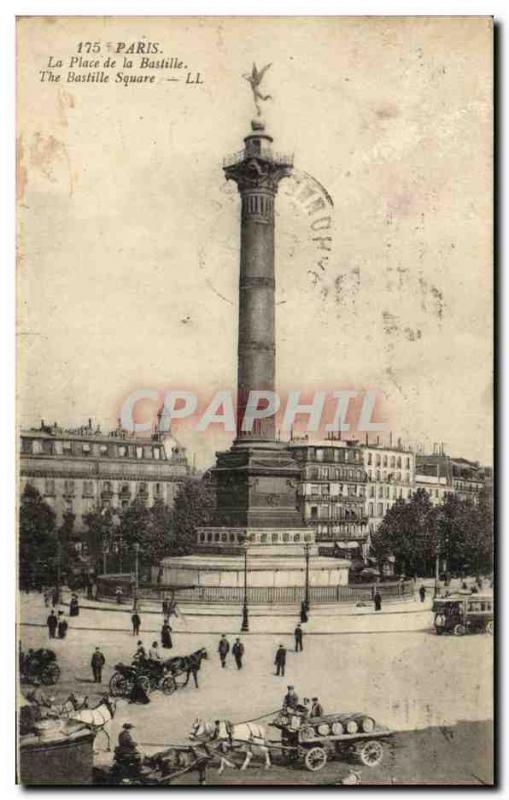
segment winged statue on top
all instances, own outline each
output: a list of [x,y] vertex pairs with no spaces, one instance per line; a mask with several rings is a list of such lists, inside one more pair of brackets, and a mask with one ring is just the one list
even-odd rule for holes
[[250,74],[243,74],[243,76],[250,84],[253,95],[254,102],[257,110],[257,115],[261,117],[260,101],[266,101],[273,98],[269,95],[263,95],[260,91],[259,87],[261,83],[265,73],[271,65],[271,62],[259,70],[258,70],[255,63],[254,63]]

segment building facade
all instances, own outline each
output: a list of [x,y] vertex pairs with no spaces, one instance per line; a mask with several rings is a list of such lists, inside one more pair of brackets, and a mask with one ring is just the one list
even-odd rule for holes
[[61,525],[65,512],[75,514],[74,530],[78,533],[84,529],[83,516],[99,508],[123,509],[138,496],[151,505],[158,499],[172,507],[180,483],[190,472],[185,450],[178,443],[165,441],[162,434],[156,433],[145,439],[119,429],[105,434],[89,420],[88,425],[74,430],[65,430],[55,425],[47,426],[43,421],[38,429],[22,430],[20,436],[20,489],[22,493],[26,483],[34,486],[55,512],[57,525]]
[[314,444],[305,439],[292,439],[287,446],[301,469],[298,497],[305,524],[316,531],[316,540],[323,550],[328,547],[332,550],[343,552],[350,557],[366,559],[368,547],[368,531],[365,507],[367,482],[361,448],[355,443],[328,439]]
[[415,454],[398,443],[398,447],[365,444],[361,446],[362,458],[366,473],[367,480],[366,497],[366,514],[370,533],[377,529],[387,512],[398,499],[407,500],[411,497],[415,483]]

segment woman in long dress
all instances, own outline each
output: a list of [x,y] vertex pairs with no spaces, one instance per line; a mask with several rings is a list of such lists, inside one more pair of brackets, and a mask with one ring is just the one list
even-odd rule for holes
[[163,624],[161,632],[161,643],[163,648],[170,649],[172,648],[171,628],[169,624],[169,620],[166,618]]

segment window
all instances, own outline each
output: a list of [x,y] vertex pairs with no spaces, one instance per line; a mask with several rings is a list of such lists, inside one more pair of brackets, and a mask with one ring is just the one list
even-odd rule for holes
[[410,459],[408,456],[406,459],[406,468],[409,470],[411,468]]
[[101,444],[99,448],[100,455],[107,455],[108,453],[108,445],[104,444]]
[[378,503],[377,512],[378,516],[383,516],[384,512],[384,507],[383,503]]
[[29,439],[22,438],[21,443],[21,452],[24,453],[32,453],[32,441]]
[[64,483],[64,495],[70,496],[74,496],[74,481],[72,480],[65,480]]
[[85,456],[89,456],[91,453],[91,447],[89,443],[84,443],[83,446],[83,453]]
[[369,496],[372,498],[376,497],[375,496],[375,489],[374,485],[371,485],[370,488],[370,492]]
[[46,479],[45,482],[45,495],[48,496],[55,496],[55,483],[54,479]]
[[311,506],[310,510],[311,514],[311,518],[312,520],[316,520],[318,517],[318,510],[317,506]]
[[161,495],[161,485],[160,483],[156,483],[154,487],[154,495],[158,497],[162,496]]
[[94,486],[93,481],[84,481],[83,484],[83,497],[93,497],[94,495]]
[[127,450],[126,446],[122,445],[121,444],[118,448],[118,455],[121,457],[125,457],[127,454]]
[[262,533],[260,537],[260,542],[262,543],[266,543],[268,539],[268,537],[266,533]]
[[279,538],[277,533],[272,533],[271,536],[272,543],[277,543]]
[[376,470],[376,481],[379,482],[380,480],[380,470]]
[[49,455],[53,454],[53,442],[50,440],[42,440],[42,452],[45,454]]
[[384,487],[382,486],[380,486],[378,490],[378,496],[381,498],[383,498],[384,492]]
[[367,462],[368,465],[371,465],[372,463],[372,454],[370,453],[368,453]]
[[373,503],[369,503],[368,508],[368,515],[371,517],[373,517],[374,513],[374,505]]
[[72,442],[68,441],[63,441],[62,446],[63,453],[68,455],[71,454],[72,450]]
[[296,543],[300,542],[300,534],[296,533],[294,537],[294,542]]
[[143,456],[143,447],[139,446],[136,446],[135,450],[136,454],[136,458],[141,459]]
[[107,493],[111,493],[112,491],[112,486],[110,482],[109,481],[105,481],[103,484],[103,491]]
[[388,463],[388,460],[387,455],[384,455],[383,458],[383,467],[387,467]]
[[153,453],[154,459],[159,460],[160,458],[160,449],[158,448],[154,448]]
[[317,449],[316,452],[316,460],[319,461],[323,461],[323,450],[321,449]]
[[147,483],[143,482],[139,484],[139,494],[144,497],[148,497],[148,487]]
[[391,468],[394,468],[396,463],[395,456],[392,456],[390,460],[390,464]]

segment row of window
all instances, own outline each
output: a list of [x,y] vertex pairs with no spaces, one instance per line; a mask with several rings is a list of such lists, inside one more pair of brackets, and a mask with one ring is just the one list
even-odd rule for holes
[[378,486],[378,490],[374,485],[370,485],[369,488],[368,494],[370,498],[374,498],[378,496],[379,498],[396,499],[400,498],[403,499],[411,497],[412,491],[410,488],[406,489],[400,486],[384,486],[382,485]]
[[102,444],[69,440],[57,441],[46,439],[32,439],[23,437],[21,443],[21,454],[74,456],[87,457],[110,457],[115,458],[150,459],[161,460],[161,446],[129,444],[106,443]]
[[411,472],[406,473],[399,471],[392,473],[386,471],[367,469],[367,475],[368,481],[383,482],[391,481],[409,483],[411,482]]
[[383,455],[376,453],[367,452],[367,465],[371,465],[395,468],[403,468],[403,462],[405,462],[406,469],[411,469],[411,457],[391,456]]
[[332,447],[322,448],[307,447],[303,452],[308,461],[328,462],[343,463],[343,462],[350,463],[361,462],[361,455],[359,450],[353,450],[344,448],[336,448]]
[[362,519],[364,515],[362,509],[359,509],[355,506],[348,506],[336,504],[332,505],[331,504],[318,506],[314,505],[310,506],[310,520],[327,519],[350,520],[358,520]]
[[348,469],[342,468],[318,467],[309,467],[306,472],[307,477],[311,479],[330,480],[354,480],[360,482],[365,482],[365,474],[363,470]]
[[[68,479],[63,481],[63,495],[69,497],[74,497],[79,489],[80,482],[72,479]],[[90,480],[84,480],[82,483],[82,497],[95,497],[95,482]],[[45,479],[45,485],[44,492],[46,496],[56,496],[56,483],[55,479]],[[103,481],[99,487],[102,495],[113,494],[115,483],[108,481]],[[136,485],[136,490],[139,495],[144,495],[148,496],[149,490],[149,484],[146,482],[141,482]],[[118,492],[120,496],[131,496],[131,487],[129,483],[119,484]],[[162,484],[158,482],[152,484],[154,496],[158,496],[162,494]]]
[[[259,539],[260,543],[289,543],[310,542],[312,538],[310,534],[306,534],[282,532],[274,532],[270,534],[265,533],[260,534]],[[198,536],[198,541],[202,543],[238,543],[238,538],[235,533],[218,532],[214,533],[210,532],[201,532]]]
[[361,484],[357,485],[345,484],[346,485],[340,484],[320,483],[322,484],[309,484],[308,486],[304,485],[304,494],[318,495],[323,496],[348,496],[365,497],[365,486]]

